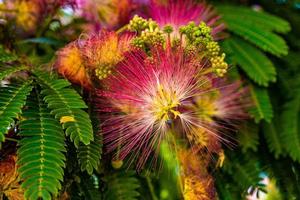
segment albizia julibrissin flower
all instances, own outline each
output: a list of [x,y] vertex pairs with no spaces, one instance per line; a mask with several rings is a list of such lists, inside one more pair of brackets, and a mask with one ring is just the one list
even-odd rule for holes
[[57,59],[54,65],[59,74],[63,75],[66,78],[72,82],[76,84],[79,84],[86,88],[91,88],[92,85],[91,78],[86,67],[84,59],[81,50],[80,40],[72,42],[57,52]]
[[179,27],[185,25],[192,21],[198,24],[201,22],[205,22],[208,26],[212,28],[212,34],[216,40],[220,37],[219,33],[225,29],[225,25],[219,22],[220,16],[217,15],[212,6],[208,5],[204,2],[197,3],[193,0],[172,0],[158,1],[152,0],[150,4],[150,10],[149,14],[151,18],[155,21],[162,27],[166,25],[171,25],[174,29],[174,34],[179,35]]
[[1,160],[0,163],[0,185],[1,193],[5,195],[9,200],[23,200],[24,198],[24,192],[20,184],[20,180],[19,176],[17,172],[17,163],[16,165],[17,157],[14,155],[10,155],[6,158]]
[[34,33],[36,30],[39,24],[41,24],[45,18],[49,15],[53,15],[60,8],[64,6],[68,6],[75,7],[76,3],[75,0],[3,0],[3,2],[0,2],[0,8],[4,9],[0,13],[1,15],[5,15],[9,19],[14,19],[16,22],[17,28],[21,28],[26,33]]
[[97,31],[100,27],[110,29],[118,28],[126,24],[130,19],[132,11],[138,6],[131,0],[77,0],[78,3],[77,14],[83,17],[89,22],[94,25],[94,31]]
[[[152,56],[148,57],[141,51],[132,52],[127,54],[124,60],[118,64],[116,73],[104,81],[106,90],[98,90],[98,94],[102,97],[98,100],[100,112],[108,112],[104,120],[103,127],[104,141],[109,152],[118,149],[118,158],[122,160],[130,154],[134,152],[135,156],[139,154],[137,169],[143,166],[153,151],[158,151],[160,143],[166,136],[166,134],[177,134],[185,136],[191,135],[196,138],[200,129],[217,138],[222,139],[219,133],[222,126],[213,121],[213,117],[229,120],[233,115],[226,115],[226,111],[230,110],[230,113],[240,113],[241,107],[239,104],[239,95],[231,94],[230,101],[215,100],[209,104],[214,104],[209,120],[203,116],[206,111],[205,107],[199,109],[196,104],[197,100],[213,91],[217,91],[222,93],[222,89],[214,88],[213,84],[207,84],[208,81],[213,82],[210,77],[199,77],[199,73],[205,66],[201,65],[196,55],[187,54],[181,49],[174,50],[167,47],[167,49],[156,47],[152,50]],[[218,110],[226,108],[226,110]]]
[[180,171],[179,176],[181,183],[182,192],[184,200],[212,200],[216,199],[216,192],[214,186],[214,181],[212,177],[207,170],[208,163],[210,162],[210,155],[199,154],[195,149],[189,149],[179,148],[177,157],[180,164]]
[[104,79],[113,72],[114,68],[123,58],[125,52],[130,51],[130,42],[132,37],[130,35],[126,34],[119,35],[114,32],[104,31],[103,31],[89,35],[85,38],[81,38],[69,44],[57,52],[57,59],[54,65],[58,72],[65,77],[75,84],[78,84],[90,90],[93,84],[93,79],[96,78],[100,80]]

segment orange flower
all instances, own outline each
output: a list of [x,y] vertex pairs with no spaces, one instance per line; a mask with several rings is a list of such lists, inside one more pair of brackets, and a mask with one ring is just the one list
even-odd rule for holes
[[178,152],[178,158],[180,163],[181,175],[182,190],[183,194],[185,200],[212,200],[216,199],[215,195],[214,184],[212,177],[208,173],[206,168],[210,159],[208,154],[198,155],[195,149],[186,149],[180,148]]
[[132,37],[129,35],[124,35],[120,36],[113,32],[101,31],[100,33],[91,35],[84,39],[79,40],[72,42],[65,47],[58,51],[57,56],[57,60],[55,64],[55,67],[59,73],[69,80],[74,83],[79,84],[88,89],[90,89],[92,85],[92,73],[95,73],[95,76],[100,80],[104,79],[113,72],[114,68],[119,62],[123,60],[124,53],[130,50],[130,42]]
[[97,77],[101,80],[106,78],[107,76],[111,74],[114,68],[119,62],[123,60],[124,56],[124,53],[130,50],[130,42],[132,37],[129,35],[123,35],[119,36],[114,32],[101,31],[100,33],[92,35],[87,39],[84,48],[83,52],[87,65],[90,69],[94,69]]
[[61,74],[69,80],[74,83],[80,84],[84,87],[89,89],[92,85],[90,77],[85,67],[84,61],[82,57],[81,51],[78,44],[78,41],[74,41],[62,49],[57,53],[57,60],[55,64],[55,67],[60,74]]
[[23,191],[21,188],[18,177],[17,171],[16,160],[16,156],[12,155],[10,155],[4,160],[0,162],[0,193],[4,193],[5,196],[10,200],[23,200],[24,198]]

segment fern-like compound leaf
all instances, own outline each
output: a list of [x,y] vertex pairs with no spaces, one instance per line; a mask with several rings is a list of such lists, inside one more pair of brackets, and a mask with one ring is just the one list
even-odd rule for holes
[[261,169],[258,165],[257,161],[254,157],[249,154],[245,154],[241,156],[236,154],[230,155],[226,154],[226,158],[227,158],[224,163],[224,167],[223,170],[230,175],[233,179],[237,188],[238,186],[244,193],[248,190],[250,186],[254,187],[258,185],[262,178],[258,175],[261,173]]
[[32,95],[28,100],[26,104],[26,109],[22,115],[23,119],[20,123],[20,130],[19,134],[21,137],[17,153],[18,157],[18,161],[17,163],[19,167],[18,171],[20,175],[20,177],[23,181],[21,186],[25,191],[25,198],[29,200],[35,200],[40,199],[47,200],[51,200],[53,196],[56,196],[61,186],[61,181],[63,181],[63,177],[66,158],[64,154],[66,150],[64,141],[65,137],[63,130],[57,119],[54,118],[47,106],[38,95]]
[[282,140],[285,148],[288,153],[293,160],[300,162],[300,136],[299,131],[300,131],[299,127],[300,117],[299,113],[300,111],[300,96],[299,91],[298,89],[292,99],[284,105],[284,107],[283,112],[281,116],[282,128],[281,134],[282,136]]
[[120,171],[113,174],[107,177],[105,177],[107,180],[107,189],[104,194],[104,200],[137,200],[140,195],[138,191],[137,191],[140,186],[140,184],[137,178],[135,176],[134,178],[135,172],[133,171],[128,171],[124,172]]
[[250,25],[254,24],[258,26],[263,29],[270,31],[275,31],[279,33],[286,33],[291,30],[291,27],[289,23],[285,20],[279,17],[265,12],[259,11],[255,11],[255,10],[240,6],[224,5],[220,5],[222,6],[217,6],[217,10],[222,14],[222,17],[225,21],[230,20],[240,20],[245,21]]
[[96,135],[94,141],[92,141],[89,145],[85,145],[81,143],[79,146],[77,156],[78,156],[78,160],[81,168],[81,171],[85,171],[89,174],[91,175],[95,169],[96,170],[97,170],[100,163],[101,156],[102,152],[102,140],[101,136]]
[[264,88],[257,87],[255,86],[251,86],[250,89],[251,94],[254,104],[253,108],[250,109],[250,115],[254,118],[256,123],[257,123],[263,119],[268,122],[271,122],[271,120],[273,116],[273,110],[271,102],[269,96],[268,91]]
[[17,85],[13,84],[5,86],[0,88],[0,95],[1,93],[0,100],[0,146],[1,148],[1,144],[5,139],[5,135],[13,122],[19,115],[26,101],[26,97],[30,92],[32,90],[31,81],[26,81],[28,82],[25,82],[21,85]]
[[238,140],[243,152],[247,152],[249,150],[257,151],[257,147],[259,143],[258,126],[258,125],[253,122],[248,122],[244,124],[241,127],[237,136],[238,136]]
[[[250,18],[243,18],[243,14],[238,15],[234,17],[226,17],[227,15],[231,15],[227,13],[229,12],[223,12],[225,13],[221,13],[226,24],[229,30],[247,40],[263,50],[277,56],[286,55],[288,52],[288,47],[286,43],[283,38],[265,28],[254,20]],[[220,11],[222,12],[222,8]],[[235,12],[238,13],[240,12]]]
[[27,68],[25,66],[21,66],[19,67],[9,67],[9,68],[7,67],[3,69],[4,68],[1,68],[0,73],[0,81],[4,79],[6,77],[10,75],[19,71],[21,71]]
[[6,51],[2,45],[0,45],[0,63],[2,62],[6,63],[4,62],[11,62],[17,60],[18,57],[14,54],[10,52]]
[[71,138],[77,148],[80,142],[86,145],[90,144],[91,141],[93,141],[93,131],[91,121],[88,114],[82,109],[87,108],[85,103],[77,92],[73,89],[69,88],[70,84],[67,80],[55,78],[57,77],[46,72],[36,71],[33,73],[36,75],[37,81],[41,84],[42,88],[42,95],[44,95],[44,99],[48,106],[51,110],[51,113],[55,115],[55,118],[59,120],[65,130],[66,134]]
[[279,132],[279,130],[280,130],[278,125],[279,125],[276,118],[275,117],[274,122],[270,123],[263,122],[263,133],[268,145],[269,151],[273,153],[275,157],[275,158],[279,158],[280,155],[283,154],[283,145],[284,143],[282,142],[281,135]]
[[227,39],[224,43],[224,49],[230,56],[233,61],[237,63],[240,67],[252,80],[258,84],[264,86],[268,86],[269,82],[274,82],[276,79],[276,71],[274,66],[272,62],[258,49],[254,47],[248,43],[236,37],[231,37],[233,38]]

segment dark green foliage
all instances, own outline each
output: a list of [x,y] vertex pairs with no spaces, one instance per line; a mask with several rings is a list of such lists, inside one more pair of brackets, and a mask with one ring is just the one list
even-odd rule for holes
[[239,65],[241,68],[249,77],[251,79],[259,85],[266,86],[271,82],[274,82],[276,79],[276,71],[274,66],[272,62],[259,50],[243,40],[236,37],[232,37],[224,41],[224,45],[225,50],[229,55],[232,61]]
[[3,87],[0,87],[0,120],[1,118],[0,125],[0,146],[1,148],[1,143],[5,141],[5,137],[4,134],[6,134],[14,121],[19,115],[21,112],[23,106],[24,106],[26,99],[26,97],[30,92],[32,90],[31,81],[26,81],[19,85],[13,84],[8,85]]
[[78,154],[78,160],[80,165],[81,171],[85,171],[89,174],[91,175],[93,172],[93,170],[97,170],[98,166],[99,166],[102,152],[102,137],[97,135],[95,136],[94,137],[94,141],[93,141],[88,145],[80,144],[79,146],[77,156]]
[[276,119],[277,118],[273,119],[277,121],[270,123],[263,122],[263,133],[268,145],[269,151],[273,153],[275,158],[278,158],[283,152],[283,142],[281,139],[280,128],[278,120]]
[[79,188],[80,194],[83,198],[80,199],[91,200],[100,200],[102,199],[99,182],[100,182],[98,176],[97,176],[94,174],[90,176],[84,175],[82,175],[80,179],[80,183],[78,184]]
[[[222,182],[227,181],[223,186],[224,188],[228,187],[229,188],[233,188],[235,194],[239,194],[242,200],[246,194],[249,187],[258,187],[258,188],[262,187],[260,183],[261,179],[260,174],[263,171],[260,167],[258,162],[252,154],[243,155],[239,155],[235,152],[231,152],[227,151],[226,154],[226,159],[224,163],[224,166],[222,170],[222,175],[219,175],[217,182]],[[228,195],[223,191],[224,195],[230,199]],[[226,180],[222,180],[223,177]],[[231,185],[234,184],[234,187]]]
[[21,71],[27,68],[25,66],[21,66],[19,67],[6,67],[1,69],[0,74],[0,81],[4,79],[6,77],[10,75],[19,71]]
[[[250,9],[245,7],[229,6],[219,6],[218,10],[222,15],[223,19],[227,25],[228,29],[234,33],[242,37],[255,45],[263,50],[278,56],[286,55],[288,51],[288,47],[285,42],[283,38],[272,32],[272,30],[278,30],[281,32],[287,32],[290,28],[288,23],[283,20],[268,14],[263,13],[259,13]],[[272,22],[276,22],[273,25]],[[280,24],[275,24],[278,22]]]
[[237,135],[239,143],[241,147],[243,152],[245,152],[249,150],[256,151],[257,151],[257,147],[259,143],[259,137],[258,133],[259,129],[258,125],[252,122],[247,122],[241,126]]
[[[87,108],[85,103],[78,94],[72,89],[67,87],[71,85],[67,80],[55,78],[55,76],[46,72],[36,71],[34,73],[42,87],[42,91],[41,93],[45,96],[44,99],[47,103],[50,110],[51,108],[51,113],[62,123],[66,133],[71,139],[74,143],[76,147],[79,147],[79,143],[81,142],[86,145],[90,144],[91,141],[93,141],[93,131],[91,121],[87,113],[81,109]],[[64,117],[70,118],[64,121]]]
[[50,112],[50,111],[39,95],[33,95],[28,100],[26,104],[26,109],[22,116],[25,119],[21,121],[19,134],[22,138],[19,143],[18,153],[18,163],[19,167],[18,171],[22,180],[22,186],[25,190],[25,197],[30,200],[37,200],[39,197],[45,200],[52,200],[51,195],[56,196],[61,188],[61,181],[63,181],[63,177],[66,158],[64,154],[66,150],[64,142],[65,138],[63,131],[59,123]]
[[6,63],[4,62],[9,62],[17,60],[18,57],[14,54],[7,51],[6,52],[4,48],[1,44],[0,47],[0,63],[2,62]]
[[215,180],[215,186],[218,192],[218,196],[220,200],[236,200],[241,198],[240,195],[238,195],[240,191],[237,190],[237,187],[233,187],[232,185],[228,184],[229,181],[231,177],[222,173],[219,173],[215,175],[216,179]]
[[250,113],[252,117],[254,117],[256,123],[257,123],[263,119],[268,122],[270,122],[273,116],[273,112],[272,105],[269,98],[268,91],[264,88],[257,87],[255,86],[251,86],[250,89],[251,95],[254,103],[254,107],[248,112]]
[[259,11],[255,11],[245,7],[239,6],[221,5],[223,6],[218,6],[217,8],[219,12],[223,13],[222,18],[226,20],[227,19],[233,19],[242,21],[246,21],[247,23],[256,24],[254,25],[261,27],[259,28],[265,29],[269,31],[275,31],[280,33],[284,33],[289,32],[291,28],[288,22],[279,17],[265,12]]
[[132,171],[119,171],[105,177],[106,179],[107,189],[104,194],[104,200],[137,200],[140,195],[137,191],[140,186],[139,180],[134,176],[136,172]]
[[300,121],[300,91],[298,91],[294,97],[284,105],[283,110],[284,108],[282,115],[281,114],[282,129],[281,133],[282,137],[282,144],[283,142],[285,144],[285,148],[292,159],[296,161],[300,162],[300,131],[299,127]]

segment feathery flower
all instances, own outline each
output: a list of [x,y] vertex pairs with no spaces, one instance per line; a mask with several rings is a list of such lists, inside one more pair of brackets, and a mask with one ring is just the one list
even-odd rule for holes
[[183,196],[185,200],[212,200],[216,199],[216,193],[214,187],[214,183],[213,179],[209,174],[206,168],[209,161],[209,156],[200,157],[194,149],[190,149],[178,148],[178,159],[180,163],[180,172],[181,170],[180,176],[182,184],[182,190]]
[[40,14],[41,14],[42,8],[39,0],[26,1],[24,0],[13,0],[11,1],[3,1],[2,5],[1,7],[6,11],[0,11],[2,15],[3,15],[8,19],[14,19],[16,22],[17,27],[23,28],[22,29],[26,32],[34,32],[38,23]]
[[93,34],[86,39],[85,44],[83,50],[83,54],[86,60],[86,64],[90,69],[94,69],[97,77],[101,80],[105,78],[112,73],[114,67],[123,59],[124,53],[130,50],[130,43],[132,36],[127,34],[118,35],[114,32],[101,31],[97,34]]
[[79,43],[81,42],[77,41],[74,41],[69,44],[65,47],[58,51],[57,55],[57,59],[55,65],[55,67],[59,73],[69,80],[74,83],[79,84],[86,88],[91,88],[91,79],[85,67],[84,59],[83,58],[80,47]]
[[134,9],[137,5],[131,0],[78,0],[78,6],[77,13],[86,19],[90,23],[94,24],[94,28],[97,32],[99,29],[99,27],[111,29],[118,28],[126,24],[130,20],[131,14]]
[[9,199],[19,200],[23,200],[24,198],[24,192],[22,188],[21,187],[19,177],[17,171],[17,166],[16,161],[17,159],[15,155],[9,155],[8,157],[0,161],[0,190],[3,195],[3,192],[5,196]]
[[[207,133],[219,138],[217,127],[214,123],[202,116],[204,111],[200,111],[195,104],[195,100],[204,96],[208,93],[217,89],[210,86],[210,88],[203,87],[207,82],[208,77],[203,78],[198,76],[199,72],[203,67],[195,55],[191,56],[184,53],[181,49],[174,50],[156,47],[152,52],[152,56],[148,57],[141,51],[126,54],[126,57],[118,66],[116,74],[110,77],[103,82],[108,90],[98,92],[104,99],[100,105],[100,110],[114,113],[107,117],[103,125],[104,137],[105,142],[109,151],[116,149],[120,150],[118,154],[122,160],[132,152],[140,153],[141,155],[138,161],[138,168],[142,167],[149,157],[151,152],[157,150],[161,141],[171,129],[176,129],[177,133],[186,136],[191,135],[195,138],[198,134],[198,130],[202,129]],[[203,106],[202,110],[207,109]],[[214,110],[213,114],[217,114]]]
[[83,39],[79,39],[76,41],[72,42],[65,47],[58,51],[55,66],[58,72],[68,79],[74,83],[79,84],[88,89],[90,89],[92,85],[92,81],[94,76],[101,80],[106,78],[114,71],[114,67],[124,58],[124,53],[130,50],[130,43],[132,36],[128,34],[118,35],[114,32],[102,31],[96,34],[92,34]]
[[38,25],[49,15],[54,14],[61,7],[66,6],[70,6],[75,7],[75,0],[4,0],[2,7],[4,7],[5,11],[1,11],[0,15],[4,13],[8,19],[14,19],[16,22],[18,28],[20,28],[27,33],[34,33]]

